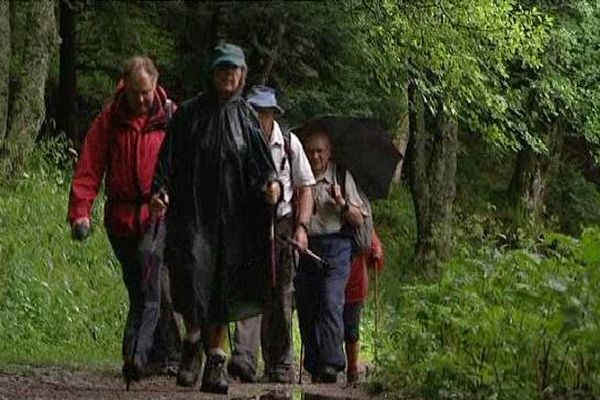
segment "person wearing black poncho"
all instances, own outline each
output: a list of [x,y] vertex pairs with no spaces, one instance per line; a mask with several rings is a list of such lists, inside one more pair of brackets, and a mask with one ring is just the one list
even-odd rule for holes
[[161,151],[153,184],[152,206],[156,213],[166,213],[167,238],[165,255],[170,265],[174,306],[185,318],[187,332],[182,351],[182,359],[177,378],[177,385],[192,386],[197,381],[201,364],[202,341],[208,352],[202,380],[201,391],[227,393],[228,387],[225,369],[226,356],[222,349],[227,322],[260,314],[266,288],[267,264],[269,221],[273,206],[279,199],[281,191],[268,147],[263,137],[257,116],[242,96],[247,70],[243,50],[233,44],[221,44],[215,48],[210,66],[210,75],[207,91],[181,105],[168,126],[167,137]]

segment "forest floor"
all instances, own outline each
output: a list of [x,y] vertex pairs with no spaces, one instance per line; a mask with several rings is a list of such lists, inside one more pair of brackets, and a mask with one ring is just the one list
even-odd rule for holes
[[[332,384],[315,384],[305,383],[301,385],[261,384],[247,384],[231,383],[228,396],[203,393],[199,391],[199,385],[193,388],[176,387],[174,378],[163,376],[149,377],[131,385],[130,391],[125,391],[125,385],[118,371],[99,371],[84,369],[75,369],[67,367],[0,367],[0,400],[25,399],[167,399],[222,399],[226,398],[244,400],[332,400],[374,399],[362,385],[348,385],[344,383]],[[307,375],[303,381],[311,382]]]

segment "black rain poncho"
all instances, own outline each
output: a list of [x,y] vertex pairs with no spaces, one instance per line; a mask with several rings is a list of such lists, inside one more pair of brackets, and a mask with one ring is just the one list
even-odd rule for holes
[[154,194],[163,188],[168,192],[170,202],[166,219],[167,232],[165,256],[170,269],[174,305],[187,321],[198,327],[247,318],[261,312],[268,273],[267,262],[270,209],[264,198],[265,183],[276,178],[275,169],[256,114],[238,93],[223,104],[219,104],[215,92],[208,92],[186,102],[179,108],[168,127],[167,136],[161,152],[153,186]]

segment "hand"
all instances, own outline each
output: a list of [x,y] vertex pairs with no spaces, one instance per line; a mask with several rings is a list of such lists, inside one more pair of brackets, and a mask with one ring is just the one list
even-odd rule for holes
[[383,255],[383,253],[381,247],[377,247],[373,249],[372,256],[373,260],[377,261],[378,260],[382,259]]
[[352,226],[357,227],[363,224],[363,216],[359,208],[349,205],[348,210],[344,213],[344,217]]
[[298,226],[295,231],[294,238],[294,239],[297,244],[298,250],[301,252],[305,252],[308,247],[308,239],[306,229],[302,226]]
[[331,196],[334,200],[337,205],[343,207],[346,203],[345,199],[343,198],[340,185],[336,184],[332,184],[331,186],[330,193]]
[[81,217],[74,220],[71,226],[71,230],[72,238],[76,240],[81,241],[85,240],[89,236],[90,230],[90,222],[89,218],[85,217]]
[[150,206],[151,212],[160,217],[162,217],[166,211],[168,207],[169,202],[169,198],[167,192],[160,192],[153,195],[150,201]]
[[273,205],[277,204],[278,201],[281,195],[281,190],[280,183],[276,181],[272,181],[267,184],[267,188],[265,193],[266,199],[266,200],[269,204]]

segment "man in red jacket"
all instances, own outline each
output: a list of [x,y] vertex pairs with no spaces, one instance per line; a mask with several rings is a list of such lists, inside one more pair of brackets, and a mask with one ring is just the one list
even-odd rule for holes
[[[124,362],[123,374],[127,382],[139,379],[152,349],[160,302],[160,288],[150,304],[142,283],[149,251],[160,257],[164,235],[164,228],[160,220],[151,220],[149,204],[151,185],[158,156],[165,134],[167,118],[170,113],[170,105],[165,92],[157,83],[158,73],[152,61],[145,57],[132,57],[124,65],[122,79],[112,102],[106,106],[93,123],[86,136],[72,182],[69,204],[68,217],[74,237],[81,240],[87,236],[90,228],[91,208],[104,178],[107,202],[105,206],[104,222],[111,245],[121,265],[129,299],[129,310],[124,332],[122,352]],[[153,317],[149,326],[145,321],[142,329],[142,314],[149,303]],[[155,269],[154,276],[159,276],[162,268],[162,258]],[[149,231],[152,236],[150,241],[143,238]]]

